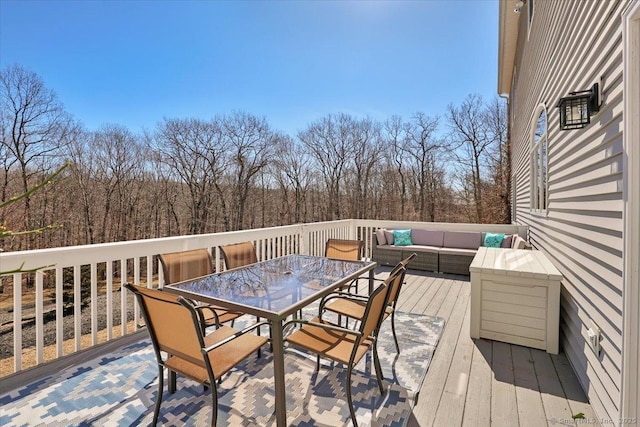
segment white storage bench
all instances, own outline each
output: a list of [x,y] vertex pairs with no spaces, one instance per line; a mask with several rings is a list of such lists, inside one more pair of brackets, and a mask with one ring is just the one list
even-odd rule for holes
[[545,350],[553,355],[558,353],[561,276],[559,272],[542,252],[535,250],[526,250],[480,247],[469,268],[471,276],[471,305],[470,334],[472,338],[486,338]]

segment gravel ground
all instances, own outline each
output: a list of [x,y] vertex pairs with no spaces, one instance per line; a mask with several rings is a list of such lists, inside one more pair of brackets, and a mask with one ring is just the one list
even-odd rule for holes
[[[13,356],[13,329],[0,335],[0,359],[5,359]],[[34,323],[29,325],[23,325],[22,334],[23,348],[35,347],[36,341],[36,329]],[[106,295],[98,295],[97,307],[98,317],[98,330],[106,329],[107,324],[106,309]],[[56,340],[56,324],[55,319],[44,323],[44,346],[55,344]],[[74,319],[73,312],[72,312],[63,317],[63,330],[64,340],[74,338]],[[121,319],[121,302],[120,291],[113,292],[113,326],[120,325]],[[83,335],[91,333],[91,307],[88,305],[82,308],[81,321],[82,324],[81,333]],[[127,303],[127,321],[133,320],[133,295],[129,293]],[[4,310],[0,315],[0,322],[5,322],[13,318],[13,313]],[[23,309],[23,318],[31,316],[36,312],[32,309]]]

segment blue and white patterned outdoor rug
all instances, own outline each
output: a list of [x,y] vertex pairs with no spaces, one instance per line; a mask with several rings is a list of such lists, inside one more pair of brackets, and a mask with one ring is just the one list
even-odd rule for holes
[[[150,341],[146,339],[106,355],[56,373],[24,387],[0,395],[0,426],[42,425],[113,426],[151,424],[157,389],[157,366]],[[378,349],[384,376],[385,394],[380,394],[370,360],[362,360],[352,375],[352,390],[358,423],[362,426],[403,426],[407,422],[444,326],[442,318],[396,312],[396,328],[401,349],[400,355],[396,354],[389,319],[383,324]],[[339,365],[323,364],[319,372],[315,372],[315,357],[306,357],[296,350],[288,349],[285,354],[287,409],[287,423],[293,426],[351,426],[345,391],[346,369]],[[218,426],[275,426],[272,355],[266,346],[260,359],[253,355],[225,376],[218,387],[219,399]],[[170,394],[165,390],[159,421],[160,425],[209,425],[211,417],[211,394],[198,384],[178,375],[177,392]]]

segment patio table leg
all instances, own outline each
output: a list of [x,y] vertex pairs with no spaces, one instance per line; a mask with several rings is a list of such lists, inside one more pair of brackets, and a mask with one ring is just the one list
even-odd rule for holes
[[369,270],[369,283],[368,285],[369,295],[371,295],[373,291],[375,274],[374,269],[370,269],[372,270]]
[[281,319],[270,321],[273,350],[274,376],[275,407],[276,413],[276,423],[278,427],[286,427],[286,388],[285,379],[284,356],[283,323]]

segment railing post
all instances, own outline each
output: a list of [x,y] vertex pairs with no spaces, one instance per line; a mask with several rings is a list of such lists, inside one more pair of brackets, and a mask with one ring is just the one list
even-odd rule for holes
[[357,238],[357,232],[356,221],[355,219],[351,219],[350,221],[349,219],[350,224],[349,229],[349,239],[354,240],[358,239]]
[[299,237],[299,251],[301,255],[309,255],[308,242],[308,233],[304,224],[300,224],[297,233]]

